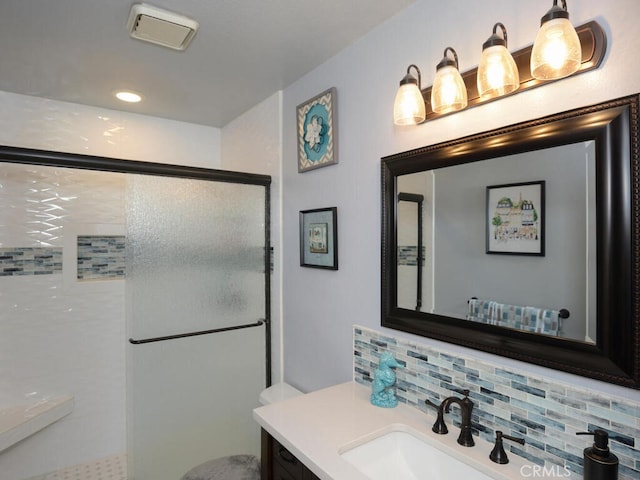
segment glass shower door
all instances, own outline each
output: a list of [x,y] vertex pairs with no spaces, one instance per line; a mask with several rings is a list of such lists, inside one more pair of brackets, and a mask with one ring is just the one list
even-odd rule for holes
[[[265,325],[262,320],[268,319],[268,263],[265,258],[268,235],[268,186],[143,175],[128,175],[126,230],[127,246],[126,313],[130,342],[127,355],[129,480],[176,480],[193,467],[212,458],[241,453],[259,454],[260,442],[259,426],[252,420],[252,409],[257,406],[258,396],[267,383]],[[219,332],[178,338],[182,334],[212,330]]]

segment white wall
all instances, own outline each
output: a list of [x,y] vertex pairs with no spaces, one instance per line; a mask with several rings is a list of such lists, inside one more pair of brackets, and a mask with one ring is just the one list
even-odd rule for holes
[[[380,329],[380,157],[387,155],[635,93],[640,91],[639,68],[632,60],[640,47],[636,24],[640,14],[640,2],[629,0],[569,2],[571,19],[575,26],[596,19],[608,34],[608,52],[602,66],[597,70],[411,128],[394,127],[392,120],[392,104],[398,84],[410,63],[417,63],[423,72],[423,85],[430,85],[445,46],[453,46],[459,55],[461,71],[477,66],[482,44],[488,37],[495,22],[503,22],[508,30],[510,51],[533,43],[540,19],[553,3],[505,0],[441,2],[436,5],[430,0],[420,0],[285,90],[283,106],[283,210],[284,302],[283,306],[285,379],[303,390],[313,390],[352,378],[352,323]],[[330,87],[336,87],[338,94],[339,164],[301,174],[297,174],[295,106]],[[298,253],[298,212],[303,209],[338,206],[340,270],[324,271],[299,267]],[[502,363],[597,390],[638,398],[638,392],[505,359],[493,359]],[[491,358],[488,354],[447,346],[451,350],[459,350],[478,357]]]
[[[37,398],[60,394],[74,394],[77,403],[71,415],[0,454],[0,479],[16,480],[125,451],[125,332],[122,282],[107,282],[96,292],[95,284],[86,291],[66,291],[58,293],[61,275],[45,275],[37,277],[5,277],[0,292],[0,299],[12,307],[0,309],[0,327],[4,348],[0,349],[0,406],[25,399],[25,395],[35,392]],[[217,168],[221,165],[221,131],[213,128],[0,92],[0,145],[15,146],[155,162]],[[33,315],[41,304],[58,306],[46,315]],[[95,212],[84,215],[92,222],[97,222]],[[7,296],[9,285],[12,297]]]

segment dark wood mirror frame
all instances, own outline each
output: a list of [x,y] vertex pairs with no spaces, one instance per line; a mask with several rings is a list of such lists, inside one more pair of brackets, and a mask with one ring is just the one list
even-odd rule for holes
[[[542,366],[633,388],[640,389],[640,233],[639,96],[633,95],[593,106],[581,108],[382,158],[382,211],[381,326],[472,348]],[[590,140],[594,140],[596,153],[597,319],[597,336],[595,345],[572,340],[519,331],[440,315],[404,309],[397,306],[397,176]]]

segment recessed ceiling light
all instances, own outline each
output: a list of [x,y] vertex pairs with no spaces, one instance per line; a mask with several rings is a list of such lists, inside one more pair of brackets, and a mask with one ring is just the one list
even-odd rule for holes
[[118,91],[114,94],[119,100],[130,103],[137,103],[141,101],[142,99],[141,95],[131,91]]

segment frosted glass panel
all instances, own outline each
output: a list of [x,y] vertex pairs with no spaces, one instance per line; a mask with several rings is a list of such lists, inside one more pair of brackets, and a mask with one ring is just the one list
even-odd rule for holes
[[133,421],[129,440],[130,480],[176,480],[193,467],[211,459],[232,454],[249,453],[259,457],[260,445],[260,429],[252,417],[252,409],[257,407],[259,393],[264,387],[264,326],[221,333],[142,345],[132,346],[134,360],[133,377]]
[[[259,186],[131,174],[127,186],[127,273],[126,304],[130,336],[135,340],[252,323],[265,317],[265,187]],[[259,428],[252,418],[252,409],[257,406],[259,393],[265,385],[265,326],[146,344],[129,346],[130,374],[128,380],[130,419],[129,435],[130,455],[130,478],[137,480],[175,480],[197,464],[222,456],[241,453],[259,454]]]
[[129,276],[127,291],[133,319],[131,334],[134,338],[168,335],[251,322],[264,317],[265,302],[264,297],[264,187],[186,179],[136,175],[128,177],[127,225]]

